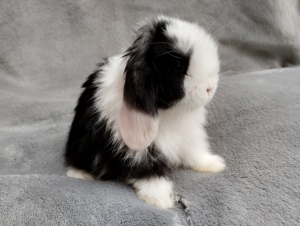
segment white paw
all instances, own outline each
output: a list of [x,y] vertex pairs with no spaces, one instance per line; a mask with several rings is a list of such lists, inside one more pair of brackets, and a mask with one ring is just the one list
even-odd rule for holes
[[226,166],[225,162],[223,158],[217,155],[210,155],[206,156],[202,159],[201,160],[200,164],[196,167],[195,168],[196,171],[203,172],[210,172],[214,173],[215,172],[219,172],[224,170]]
[[144,179],[135,181],[133,185],[135,187],[137,195],[140,199],[151,205],[167,209],[172,208],[174,205],[174,196],[172,190],[172,183],[168,181],[164,178],[152,178],[148,179]]
[[91,175],[87,173],[82,170],[79,170],[72,167],[70,167],[67,171],[66,175],[69,177],[80,179],[87,180],[94,180],[94,177]]

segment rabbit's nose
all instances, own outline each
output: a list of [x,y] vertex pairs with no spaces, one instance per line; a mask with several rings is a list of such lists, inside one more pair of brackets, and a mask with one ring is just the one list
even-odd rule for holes
[[206,91],[209,95],[212,91],[212,88],[210,87],[209,86],[206,90]]

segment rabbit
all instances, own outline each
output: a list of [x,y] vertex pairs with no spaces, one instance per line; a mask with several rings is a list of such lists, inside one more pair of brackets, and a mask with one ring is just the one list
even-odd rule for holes
[[205,127],[206,119],[206,113],[205,106],[210,102],[216,91],[218,83],[220,66],[216,42],[205,30],[196,24],[165,16],[159,16],[146,21],[136,32],[136,38],[132,45],[122,54],[104,59],[95,72],[90,75],[82,86],[83,90],[77,104],[73,121],[69,133],[65,151],[65,157],[67,169],[67,176],[89,180],[121,180],[130,185],[134,188],[138,197],[149,204],[166,209],[171,208],[175,205],[175,196],[173,192],[173,185],[167,176],[175,169],[181,167],[201,172],[220,172],[226,167],[223,158],[211,152]]

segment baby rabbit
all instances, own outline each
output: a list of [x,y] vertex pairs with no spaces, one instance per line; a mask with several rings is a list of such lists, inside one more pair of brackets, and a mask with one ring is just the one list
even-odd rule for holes
[[66,163],[68,167],[67,176],[84,179],[123,180],[134,187],[138,197],[147,203],[164,208],[172,208],[174,204],[174,196],[172,190],[172,184],[167,178],[168,172],[180,166],[202,172],[219,172],[225,168],[224,160],[219,156],[211,153],[204,126],[206,119],[205,105],[211,100],[217,88],[218,81],[219,63],[216,43],[209,34],[196,24],[169,17],[161,16],[144,24],[137,32],[136,40],[123,54],[105,59],[83,85],[83,91],[78,101],[73,122],[69,134],[65,154]]

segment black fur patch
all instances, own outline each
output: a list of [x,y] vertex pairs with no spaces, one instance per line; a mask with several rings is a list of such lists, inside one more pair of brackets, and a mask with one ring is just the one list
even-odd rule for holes
[[166,109],[171,107],[185,95],[183,86],[184,78],[188,69],[190,54],[184,54],[174,46],[177,39],[166,36],[165,31],[169,21],[159,21],[161,22],[146,25],[138,31],[138,37],[133,44],[133,45],[128,48],[124,57],[128,57],[128,62],[125,69],[126,76],[124,90],[124,98],[130,106],[152,115],[156,115],[158,108]]

